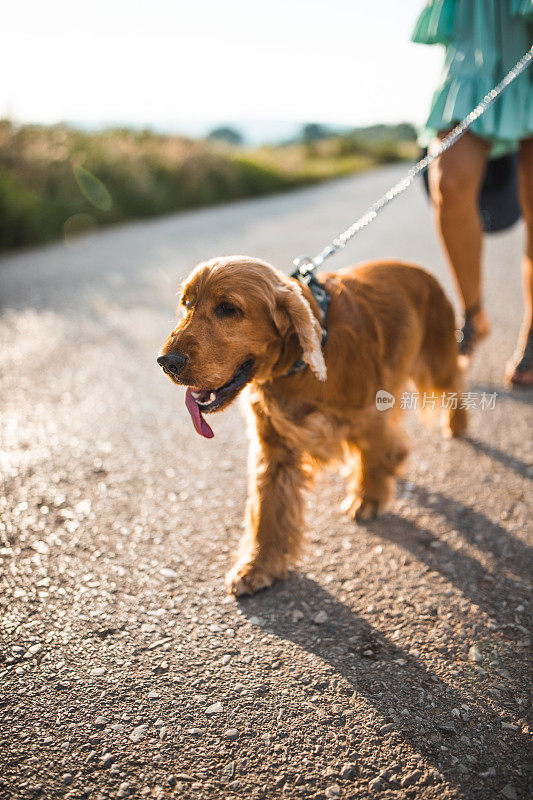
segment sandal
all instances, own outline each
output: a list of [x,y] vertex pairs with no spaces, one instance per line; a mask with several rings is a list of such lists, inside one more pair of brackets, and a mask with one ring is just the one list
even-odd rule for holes
[[529,387],[533,386],[533,329],[530,328],[523,351],[517,355],[515,359],[511,364],[507,378],[508,382],[514,386],[521,387]]
[[473,320],[482,310],[482,305],[480,300],[476,304],[465,310],[464,323],[461,329],[456,332],[456,337],[458,342],[459,352],[462,356],[470,357],[478,343],[488,334],[488,326],[485,324],[485,329],[481,329],[475,325]]

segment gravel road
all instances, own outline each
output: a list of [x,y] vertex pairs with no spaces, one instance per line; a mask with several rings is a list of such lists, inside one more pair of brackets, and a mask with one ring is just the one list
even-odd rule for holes
[[[315,188],[121,227],[86,238],[0,258],[1,525],[0,796],[8,798],[352,798],[522,800],[531,797],[530,669],[528,627],[531,617],[532,393],[507,393],[500,380],[519,328],[521,226],[491,238],[487,248],[487,297],[494,333],[480,348],[469,380],[472,393],[497,393],[494,408],[473,410],[469,439],[447,442],[410,412],[408,426],[414,448],[390,514],[358,527],[339,512],[343,481],[336,473],[322,475],[308,505],[308,549],[298,571],[273,589],[239,602],[225,594],[223,578],[240,535],[246,489],[246,439],[238,403],[213,419],[215,439],[204,441],[194,433],[181,392],[162,376],[154,358],[174,319],[174,292],[196,260],[219,254],[248,253],[287,269],[295,253],[317,250],[396,180],[403,168],[392,167]],[[374,257],[406,257],[433,269],[451,291],[421,187],[413,187],[331,264],[339,266]]]

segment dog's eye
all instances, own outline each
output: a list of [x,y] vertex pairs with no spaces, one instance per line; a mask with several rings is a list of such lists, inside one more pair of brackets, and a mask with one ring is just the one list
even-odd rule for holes
[[223,302],[218,304],[215,310],[216,316],[220,318],[227,317],[235,317],[240,315],[243,313],[237,307],[227,302]]
[[194,300],[191,298],[184,298],[186,297],[182,298],[181,303],[187,310],[191,310],[193,308],[194,304]]

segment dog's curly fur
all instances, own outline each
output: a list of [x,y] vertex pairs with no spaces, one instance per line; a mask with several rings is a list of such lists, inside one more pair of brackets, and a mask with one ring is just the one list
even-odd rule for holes
[[[346,508],[357,520],[373,517],[384,509],[393,491],[394,480],[409,451],[401,429],[399,404],[384,412],[376,409],[375,393],[382,388],[398,398],[410,379],[421,392],[461,392],[462,384],[452,307],[434,276],[418,267],[394,261],[373,262],[342,271],[318,275],[331,299],[327,316],[328,340],[322,352],[319,308],[308,289],[264,261],[235,255],[199,264],[184,284],[182,299],[190,309],[169,336],[161,353],[185,353],[188,362],[174,382],[209,390],[228,382],[242,363],[252,359],[254,366],[247,388],[251,415],[250,483],[246,527],[237,563],[227,575],[228,587],[236,595],[254,592],[283,577],[302,549],[304,523],[304,490],[310,486],[317,468],[333,461],[348,461],[350,468]],[[467,425],[466,410],[459,408],[446,411],[445,434],[462,435]],[[222,301],[239,310],[231,317],[219,317],[214,311]],[[288,377],[285,373],[302,356],[310,368]]]

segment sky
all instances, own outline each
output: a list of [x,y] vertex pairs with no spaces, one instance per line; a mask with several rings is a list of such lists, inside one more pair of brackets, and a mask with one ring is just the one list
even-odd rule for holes
[[308,121],[357,126],[379,122],[424,121],[443,60],[442,48],[411,44],[408,37],[425,0],[270,0],[267,4],[249,0],[63,0],[4,0],[0,33],[0,115],[16,120],[49,123],[69,121],[91,125],[110,123],[193,131],[217,122],[244,122],[256,127],[272,122],[299,123]]

